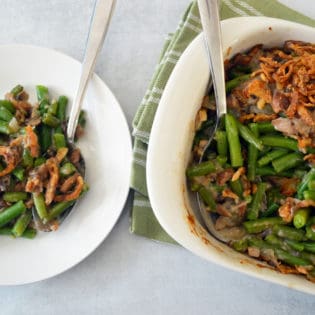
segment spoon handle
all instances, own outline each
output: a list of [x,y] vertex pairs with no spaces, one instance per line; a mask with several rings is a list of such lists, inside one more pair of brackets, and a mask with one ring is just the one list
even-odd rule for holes
[[75,132],[82,103],[90,77],[93,72],[95,65],[97,56],[100,51],[105,38],[116,0],[97,0],[95,4],[94,11],[90,26],[83,63],[82,62],[82,67],[80,80],[77,92],[73,104],[71,108],[67,130],[67,135],[70,142],[74,140]]
[[220,119],[222,115],[227,112],[226,105],[226,93],[225,88],[224,67],[224,63],[222,47],[222,37],[221,32],[218,2],[217,0],[198,0],[198,3],[203,30],[204,37],[205,43],[207,47],[207,51],[209,55],[210,66],[210,70],[214,87],[216,101],[217,115],[217,119]]

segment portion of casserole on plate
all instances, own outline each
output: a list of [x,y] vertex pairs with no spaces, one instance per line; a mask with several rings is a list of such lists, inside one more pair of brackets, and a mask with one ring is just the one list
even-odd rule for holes
[[[58,100],[50,99],[47,86],[36,86],[38,102],[32,105],[29,101],[29,96],[21,85],[16,85],[0,102],[0,235],[10,235],[16,237],[34,238],[37,230],[56,230],[60,223],[60,219],[66,211],[70,210],[77,199],[86,191],[87,187],[84,181],[84,163],[79,149],[68,143],[66,137],[66,128],[67,124],[66,111],[68,100],[66,96],[60,96]],[[84,120],[83,112],[80,117],[76,135],[80,136],[83,131]]]

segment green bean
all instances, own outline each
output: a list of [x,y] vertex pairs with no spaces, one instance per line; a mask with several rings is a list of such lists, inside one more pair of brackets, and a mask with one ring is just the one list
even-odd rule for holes
[[237,125],[238,127],[239,133],[244,140],[249,143],[255,146],[258,150],[262,151],[264,147],[262,141],[257,137],[255,135],[248,127],[244,125],[237,121]]
[[275,203],[274,203],[270,205],[265,211],[261,212],[261,217],[269,217],[276,213],[279,207],[279,204]]
[[305,227],[306,233],[306,237],[307,239],[315,241],[315,231],[312,227],[314,226],[315,221],[315,217],[311,217],[307,222],[307,226]]
[[297,191],[297,195],[298,199],[302,199],[303,197],[303,193],[307,188],[308,184],[311,180],[315,180],[315,168],[312,168],[308,173],[307,172],[298,186]]
[[[27,228],[21,236],[21,237],[25,238],[32,239],[36,236],[37,232],[35,229],[31,228]],[[2,227],[4,228],[0,228],[0,235],[3,235],[12,236],[12,229],[9,227]]]
[[225,117],[225,124],[228,142],[229,146],[230,158],[232,167],[239,167],[243,165],[243,160],[240,141],[239,136],[239,132],[237,126],[237,122],[235,118],[230,114],[226,114]]
[[2,197],[4,201],[12,203],[17,202],[22,200],[26,200],[28,197],[27,193],[25,192],[5,192]]
[[299,229],[305,226],[309,217],[310,213],[310,209],[308,208],[300,208],[302,209],[298,209],[294,214],[293,223],[295,227],[295,228]]
[[272,168],[268,166],[264,166],[266,167],[258,167],[256,170],[256,174],[260,176],[271,176],[276,175],[276,171]]
[[47,113],[53,115],[54,117],[57,113],[58,109],[58,103],[57,101],[53,101],[51,105],[49,107],[47,111]]
[[304,248],[306,251],[310,252],[315,253],[315,242],[303,242]]
[[0,133],[8,135],[12,133],[13,133],[13,132],[9,126],[9,123],[5,121],[1,121],[0,119]]
[[260,249],[274,249],[275,247],[275,246],[260,239],[255,237],[251,237],[249,238],[248,239],[248,244],[249,246],[256,247]]
[[311,265],[311,262],[308,260],[304,259],[300,257],[294,256],[285,251],[276,248],[275,250],[275,254],[278,259],[285,262],[286,263],[293,266],[304,266]]
[[23,86],[19,85],[16,86],[10,91],[11,95],[12,93],[15,99],[23,90],[24,89]]
[[271,122],[259,122],[261,123],[257,123],[259,132],[262,133],[271,133],[275,131],[275,129]]
[[19,126],[15,117],[13,117],[11,121],[7,122],[7,121],[0,120],[0,131],[1,133],[9,135],[15,133],[19,130]]
[[269,189],[268,188],[267,195],[267,205],[268,207],[272,205],[273,204],[280,204],[281,200],[283,199],[283,195],[280,193],[280,189],[277,187]]
[[2,227],[4,226],[11,221],[22,214],[26,209],[25,205],[24,205],[23,201],[18,201],[18,202],[7,208],[1,212],[0,213],[0,227]]
[[304,245],[295,241],[289,240],[285,240],[277,237],[277,236],[271,234],[267,236],[266,235],[265,241],[266,241],[270,244],[275,246],[275,248],[279,248],[283,250],[288,251],[296,250],[300,252],[304,250]]
[[217,155],[216,160],[222,167],[226,166],[227,162],[227,157],[218,156]]
[[22,181],[24,179],[25,175],[25,169],[21,167],[19,167],[19,166],[15,168],[12,172],[12,173],[18,180]]
[[263,150],[258,152],[259,153],[258,158],[260,158],[264,156],[269,152],[270,152],[272,148],[268,146],[264,146],[264,149]]
[[279,237],[293,240],[297,241],[301,241],[305,239],[305,235],[304,231],[295,229],[295,228],[287,226],[274,225],[272,229],[273,233]]
[[269,152],[258,160],[257,163],[258,167],[262,167],[265,166],[274,160],[287,154],[288,152],[287,150],[281,149],[277,149]]
[[295,176],[296,169],[288,169],[290,170],[283,171],[277,174],[277,176],[283,177],[294,178],[292,177],[298,178],[296,177]]
[[66,147],[66,143],[65,136],[61,133],[54,133],[53,136],[54,146],[55,144],[56,149],[59,149],[63,147]]
[[43,125],[40,126],[39,133],[39,141],[42,153],[45,153],[50,146],[52,141],[51,136],[51,127],[48,126],[43,124]]
[[84,183],[82,190],[80,194],[80,197],[90,189],[88,184],[85,182]]
[[196,192],[197,192],[200,187],[200,184],[193,181],[192,180],[190,187],[191,191]]
[[215,164],[211,161],[206,161],[197,165],[193,165],[188,168],[187,169],[186,174],[189,178],[206,175],[212,173],[216,170],[216,168]]
[[302,252],[304,250],[304,246],[303,243],[298,242],[293,240],[287,239],[285,241],[291,248],[300,252]]
[[237,66],[232,66],[234,67],[230,69],[228,74],[230,78],[234,78],[247,73],[251,73],[252,71],[251,67],[243,65],[235,65]]
[[9,111],[13,114],[15,114],[16,110],[12,103],[8,100],[0,100],[0,107],[6,108]]
[[66,110],[68,102],[68,98],[65,96],[60,96],[58,100],[58,103],[57,116],[60,121],[60,123],[61,125],[56,128],[57,133],[58,132],[62,132],[62,128],[61,126],[66,120]]
[[233,192],[239,196],[241,199],[243,195],[243,187],[241,182],[240,179],[238,179],[234,181],[230,181],[229,183],[231,188]]
[[78,124],[83,128],[84,128],[86,123],[85,112],[84,110],[81,110],[79,116],[78,120]]
[[55,128],[60,124],[60,120],[55,116],[51,115],[53,114],[48,113],[44,113],[42,120],[42,122],[46,125],[51,126],[49,127]]
[[14,225],[12,229],[12,233],[15,237],[19,237],[23,235],[23,234],[30,222],[32,218],[32,216],[31,212],[25,212],[18,218]]
[[242,240],[237,240],[232,242],[231,244],[233,248],[237,251],[241,252],[245,252],[247,250],[248,246],[248,240],[246,239],[240,239]]
[[226,82],[226,93],[228,93],[233,89],[250,78],[251,74],[245,74],[241,75],[232,79],[232,80]]
[[[250,181],[252,181],[255,179],[256,173],[256,163],[258,155],[258,150],[256,146],[250,143],[248,146],[248,159],[247,176]],[[255,123],[253,123],[249,125],[249,127],[250,129],[255,136],[258,137],[259,135],[258,125]]]
[[215,135],[215,139],[217,144],[217,151],[219,156],[223,157],[227,157],[227,152],[228,148],[227,141],[227,137],[226,132],[221,130],[217,130]]
[[299,179],[301,179],[306,173],[306,171],[301,169],[295,169],[293,175],[291,176]]
[[49,98],[49,92],[47,87],[46,86],[38,85],[36,87],[37,98],[39,102],[43,100],[48,100]]
[[13,236],[12,233],[12,228],[10,227],[6,227],[8,226],[0,228],[0,235],[5,236],[3,235],[8,236]]
[[76,171],[76,168],[72,163],[68,162],[64,164],[60,167],[60,174],[63,176],[68,176],[72,174]]
[[38,110],[41,116],[43,116],[46,112],[47,114],[49,107],[50,109],[50,104],[48,99],[44,99],[40,101]]
[[46,222],[48,217],[48,213],[46,207],[44,197],[42,193],[34,193],[32,194],[35,207],[35,208],[40,219],[44,222]]
[[251,195],[245,195],[247,196],[243,196],[245,201],[246,201],[247,204],[250,204],[251,203],[253,198],[252,197]]
[[286,155],[276,159],[272,161],[272,164],[277,173],[293,168],[297,166],[303,162],[303,155],[299,153],[292,153],[287,155]]
[[10,122],[13,117],[14,117],[12,113],[9,110],[2,106],[0,106],[0,120],[7,121],[5,122]]
[[61,120],[59,121],[64,121],[66,118],[66,109],[68,102],[68,98],[65,96],[60,96],[58,100],[58,104],[57,117]]
[[299,253],[299,256],[304,259],[306,259],[312,262],[313,265],[315,265],[315,254],[304,251],[303,251]]
[[315,200],[315,191],[311,190],[306,190],[303,192],[303,196],[305,200]]
[[47,160],[43,157],[39,157],[37,158],[36,158],[34,162],[34,166],[37,167],[45,163],[46,161]]
[[265,166],[261,167],[257,167],[256,171],[257,175],[262,176],[274,176],[289,177],[293,177],[294,173],[293,169],[288,170],[277,173],[272,167],[268,166]]
[[282,239],[272,234],[269,235],[264,239],[269,243],[277,247],[287,251],[296,250],[300,252],[304,250],[304,246],[303,244],[292,240],[286,239]]
[[31,228],[27,228],[22,235],[23,238],[34,239],[37,234],[37,231],[35,229]]
[[284,148],[287,149],[295,151],[298,151],[298,145],[296,140],[277,135],[266,135],[261,137],[262,143],[267,146]]
[[315,192],[315,180],[310,180],[307,185],[309,191],[310,189],[311,191],[314,190]]
[[315,233],[312,228],[311,226],[306,226],[305,228],[306,234],[305,234],[307,239],[310,240],[315,241]]
[[29,167],[33,166],[34,159],[33,158],[30,153],[30,150],[28,149],[24,149],[23,152],[23,166],[25,167]]
[[288,249],[288,247],[284,242],[283,240],[272,234],[270,234],[265,237],[265,241],[270,244],[286,250]]
[[257,190],[253,198],[253,200],[247,212],[247,219],[251,221],[257,219],[259,215],[259,211],[263,202],[264,197],[267,185],[265,184],[267,183],[261,183],[261,182],[257,184]]
[[50,210],[48,214],[48,221],[54,219],[60,215],[67,209],[72,206],[75,202],[76,201],[66,201],[64,202],[60,202],[54,205]]
[[252,221],[247,221],[243,223],[244,228],[245,228],[248,233],[259,233],[275,225],[281,224],[285,224],[285,222],[279,217],[271,217],[269,218],[260,218],[256,220]]
[[211,191],[205,187],[203,186],[201,186],[198,191],[199,194],[206,205],[209,206],[209,207],[211,211],[215,211],[216,209],[216,203],[213,196]]

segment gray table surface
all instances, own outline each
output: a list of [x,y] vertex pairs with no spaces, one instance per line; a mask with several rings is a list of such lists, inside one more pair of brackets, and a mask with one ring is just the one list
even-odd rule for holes
[[[72,269],[51,279],[33,284],[14,287],[0,287],[0,314],[187,314],[315,314],[315,301],[314,297],[233,272],[202,260],[181,247],[155,242],[130,234],[129,229],[131,198],[129,197],[121,217],[110,235],[88,258]],[[96,71],[112,90],[120,102],[130,124],[151,76],[166,34],[176,28],[179,19],[189,0],[119,0],[105,46],[97,64]],[[26,0],[0,0],[0,44],[17,43],[33,44],[57,49],[78,59],[82,59],[90,17],[94,0],[48,0],[44,1]],[[315,19],[315,2],[311,0],[281,0]]]

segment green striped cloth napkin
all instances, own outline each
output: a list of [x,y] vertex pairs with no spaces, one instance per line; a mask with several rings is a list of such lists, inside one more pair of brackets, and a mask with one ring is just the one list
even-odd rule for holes
[[[174,242],[160,226],[153,213],[148,196],[146,184],[146,156],[150,133],[155,113],[165,86],[172,71],[181,55],[190,42],[202,31],[197,4],[194,0],[189,6],[183,16],[175,32],[168,35],[161,53],[160,59],[150,84],[144,97],[134,118],[133,125],[134,146],[133,153],[133,161],[131,181],[131,187],[135,190],[131,222],[131,232],[153,239],[168,242]],[[225,19],[238,16],[266,16],[279,18],[293,21],[309,25],[315,27],[315,21],[292,10],[274,0],[221,0],[221,5],[220,9],[221,19]]]

